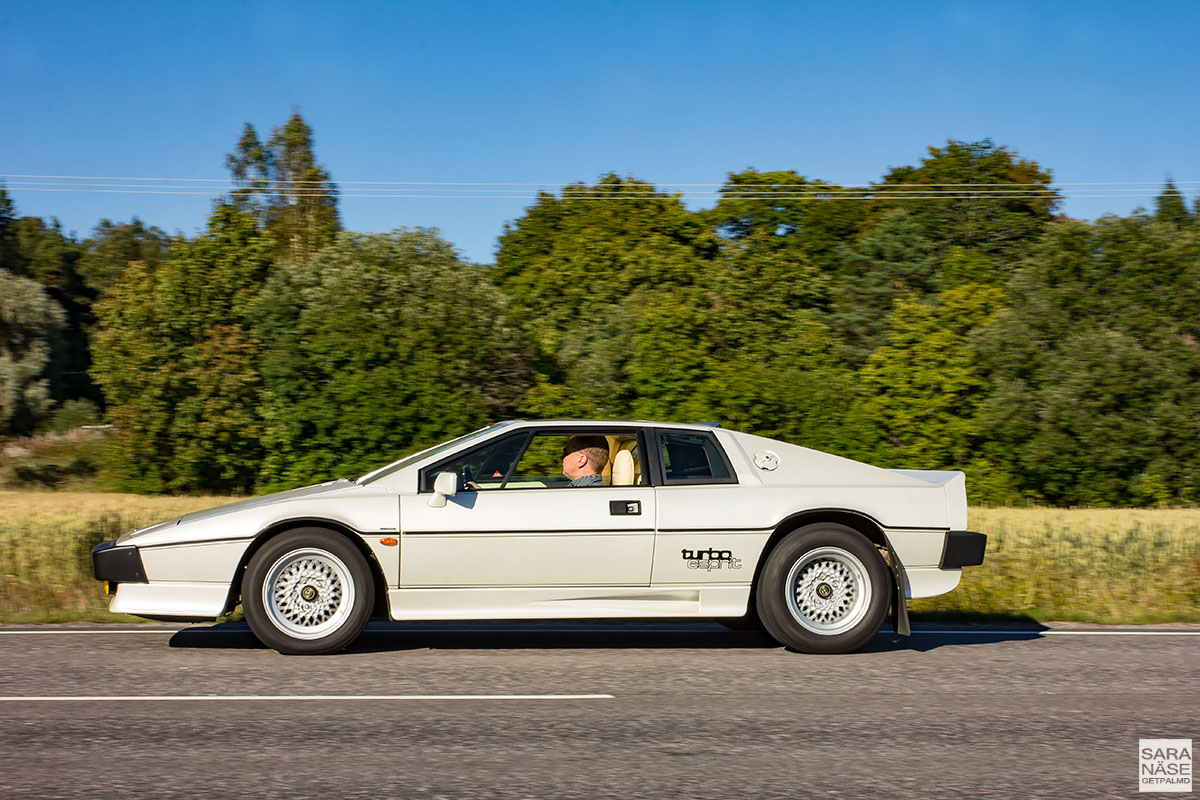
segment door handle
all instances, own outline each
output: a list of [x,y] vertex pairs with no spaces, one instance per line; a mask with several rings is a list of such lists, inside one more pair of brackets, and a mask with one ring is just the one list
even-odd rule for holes
[[630,501],[613,500],[609,502],[610,508],[610,515],[641,515],[641,502],[636,500]]

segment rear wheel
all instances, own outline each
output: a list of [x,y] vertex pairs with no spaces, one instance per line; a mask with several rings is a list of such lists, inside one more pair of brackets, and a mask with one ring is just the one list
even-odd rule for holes
[[859,649],[877,633],[886,615],[890,599],[890,581],[887,568],[875,546],[859,532],[837,524],[814,524],[789,533],[770,553],[760,576],[757,594],[759,615],[765,628],[779,642],[798,651],[812,653],[846,653]]
[[269,541],[250,559],[243,584],[243,605],[250,628],[263,643],[285,654],[323,654],[342,649],[352,643],[365,627],[374,604],[374,584],[369,566],[360,551],[343,536],[325,529],[307,528],[287,532]]

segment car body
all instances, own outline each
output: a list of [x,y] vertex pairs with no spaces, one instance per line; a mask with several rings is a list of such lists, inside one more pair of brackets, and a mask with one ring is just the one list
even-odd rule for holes
[[[95,576],[115,589],[110,611],[160,619],[211,620],[241,604],[257,637],[285,653],[321,653],[343,648],[355,639],[370,617],[412,620],[693,617],[723,619],[731,625],[759,625],[794,650],[841,653],[860,647],[878,631],[890,607],[898,632],[907,633],[905,599],[943,594],[958,585],[962,566],[982,563],[986,537],[967,529],[964,473],[883,469],[816,450],[712,425],[590,420],[505,421],[417,453],[352,481],[345,479],[231,503],[133,531],[93,550]],[[560,472],[572,436],[604,437],[608,455],[597,486],[569,487]]]

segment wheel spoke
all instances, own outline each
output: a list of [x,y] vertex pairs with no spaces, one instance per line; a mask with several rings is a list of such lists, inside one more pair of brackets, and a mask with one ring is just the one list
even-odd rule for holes
[[337,629],[350,614],[354,601],[354,585],[348,568],[338,557],[327,551],[315,548],[307,548],[286,553],[269,569],[262,590],[264,608],[271,623],[284,633],[299,639],[314,639],[327,635]]
[[865,566],[854,554],[837,547],[822,547],[807,552],[792,565],[785,583],[789,610],[797,622],[810,631],[825,635],[834,635],[848,631],[860,622],[866,614],[870,603],[871,587]]

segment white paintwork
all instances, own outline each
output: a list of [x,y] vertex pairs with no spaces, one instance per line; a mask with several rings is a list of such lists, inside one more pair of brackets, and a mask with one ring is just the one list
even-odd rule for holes
[[223,612],[230,589],[230,582],[220,583],[171,582],[153,580],[148,584],[129,583],[120,584],[110,606],[110,612],[137,615],[198,617],[217,617]]
[[961,575],[961,569],[941,569],[934,567],[925,567],[921,568],[906,568],[904,572],[906,597],[911,599],[937,596],[949,592],[958,585]]
[[[708,426],[657,423],[565,420],[503,423],[420,453],[351,482],[343,480],[237,502],[163,522],[123,536],[118,543],[139,547],[149,584],[121,584],[111,606],[112,611],[160,616],[217,616],[224,608],[229,586],[255,537],[281,526],[333,524],[353,532],[365,542],[383,574],[394,619],[515,619],[526,618],[739,616],[745,612],[754,573],[772,533],[781,522],[798,513],[831,509],[854,512],[878,522],[901,562],[908,597],[928,597],[954,589],[962,571],[938,569],[946,531],[967,529],[965,475],[955,471],[887,470],[785,442]],[[569,430],[588,426],[629,431],[641,427],[712,433],[725,451],[737,479],[737,484],[546,488],[533,481],[505,490],[453,491],[445,480],[440,493],[418,493],[419,470],[531,425]],[[641,514],[612,514],[611,500],[639,503]],[[705,551],[730,555],[726,560],[699,557]]]
[[235,502],[198,512],[121,536],[117,544],[144,547],[154,545],[250,538],[274,524],[291,519],[324,519],[341,524],[363,533],[398,532],[398,509],[395,495],[379,485],[362,486],[346,481],[337,481]]
[[397,589],[388,592],[392,618],[400,620],[529,619],[538,619],[741,616],[746,611],[750,586],[668,587],[496,588],[442,589]]
[[[421,495],[405,495],[400,500],[403,524],[400,586],[405,587],[528,586],[567,585],[649,585],[654,542],[655,492],[653,488],[628,486],[569,489],[522,489],[498,491],[462,492],[441,508],[431,508]],[[641,515],[611,515],[609,505],[612,500],[641,503]]]
[[243,539],[199,544],[166,545],[138,548],[148,576],[153,574],[155,581],[178,582],[229,583],[246,549],[251,543],[251,539]]
[[[731,531],[698,533],[660,532],[656,538],[652,582],[654,586],[681,584],[732,584],[749,586],[753,579],[756,565],[762,550],[771,535],[769,531]],[[728,551],[732,557],[729,561],[701,557],[700,553],[711,551]]]

